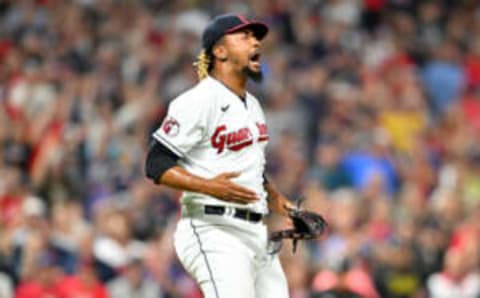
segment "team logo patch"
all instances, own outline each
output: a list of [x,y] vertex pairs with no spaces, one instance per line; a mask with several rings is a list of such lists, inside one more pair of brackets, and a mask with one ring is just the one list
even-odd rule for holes
[[180,126],[178,122],[172,117],[168,117],[164,122],[162,126],[162,130],[166,133],[165,134],[171,137],[175,137],[179,133],[180,129]]

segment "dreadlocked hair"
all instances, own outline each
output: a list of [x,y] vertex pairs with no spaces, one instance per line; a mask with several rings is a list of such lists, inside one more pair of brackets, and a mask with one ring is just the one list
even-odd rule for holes
[[213,65],[211,57],[211,55],[204,49],[203,48],[197,57],[197,59],[193,64],[196,69],[197,76],[200,82],[201,79],[202,80],[207,77],[209,73],[212,69]]

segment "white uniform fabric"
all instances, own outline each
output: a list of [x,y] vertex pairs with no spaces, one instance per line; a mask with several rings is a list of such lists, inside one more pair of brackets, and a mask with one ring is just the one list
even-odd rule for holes
[[[240,172],[232,181],[256,192],[260,199],[254,203],[243,205],[223,201],[200,193],[184,192],[182,196],[182,218],[179,222],[174,237],[175,250],[184,267],[199,284],[205,298],[288,298],[288,291],[286,279],[277,256],[268,253],[268,236],[266,226],[261,222],[255,223],[233,217],[235,207],[264,214],[268,214],[267,195],[263,185],[263,177],[265,162],[265,148],[268,141],[268,135],[263,112],[256,98],[248,93],[244,102],[222,83],[208,76],[191,89],[182,94],[171,102],[166,118],[159,129],[154,132],[153,137],[181,157],[178,163],[191,173],[206,178],[211,178],[225,172]],[[205,215],[203,205],[225,206],[227,212],[223,215]]]
[[196,217],[184,217],[179,221],[174,237],[175,249],[183,266],[195,279],[201,288],[205,298],[288,298],[287,282],[277,255],[269,254],[267,249],[268,243],[266,227],[263,223],[253,223],[230,217],[224,217],[213,215],[205,215]]
[[236,183],[256,192],[260,200],[247,206],[232,203],[228,203],[200,193],[184,192],[182,196],[182,204],[195,203],[228,206],[234,206],[248,209],[265,215],[268,211],[266,199],[267,195],[263,186],[263,177],[265,161],[264,151],[268,140],[264,115],[260,105],[255,97],[248,93],[244,102],[222,83],[208,76],[194,87],[179,96],[170,103],[167,115],[161,127],[154,132],[153,137],[175,153],[180,157],[180,165],[191,173],[206,178],[211,178],[225,172],[241,172],[240,176],[231,180]]

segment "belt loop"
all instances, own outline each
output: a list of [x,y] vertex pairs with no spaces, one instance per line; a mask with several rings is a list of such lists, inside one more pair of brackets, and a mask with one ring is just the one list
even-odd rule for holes
[[226,208],[226,212],[227,216],[232,217],[234,216],[236,211],[234,207],[229,206]]

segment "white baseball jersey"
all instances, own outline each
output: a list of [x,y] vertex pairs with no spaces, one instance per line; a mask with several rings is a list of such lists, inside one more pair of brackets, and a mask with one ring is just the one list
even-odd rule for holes
[[257,193],[260,200],[254,203],[243,205],[227,202],[200,193],[184,192],[182,196],[182,204],[194,203],[240,207],[264,214],[269,213],[266,200],[267,195],[263,185],[263,176],[265,164],[265,148],[268,141],[268,135],[263,112],[258,100],[248,92],[244,101],[222,83],[211,77],[207,77],[192,88],[175,98],[170,104],[167,115],[160,128],[154,132],[153,137],[180,157],[179,164],[190,173],[208,179],[225,172],[239,172],[241,176],[235,177],[232,181]]

